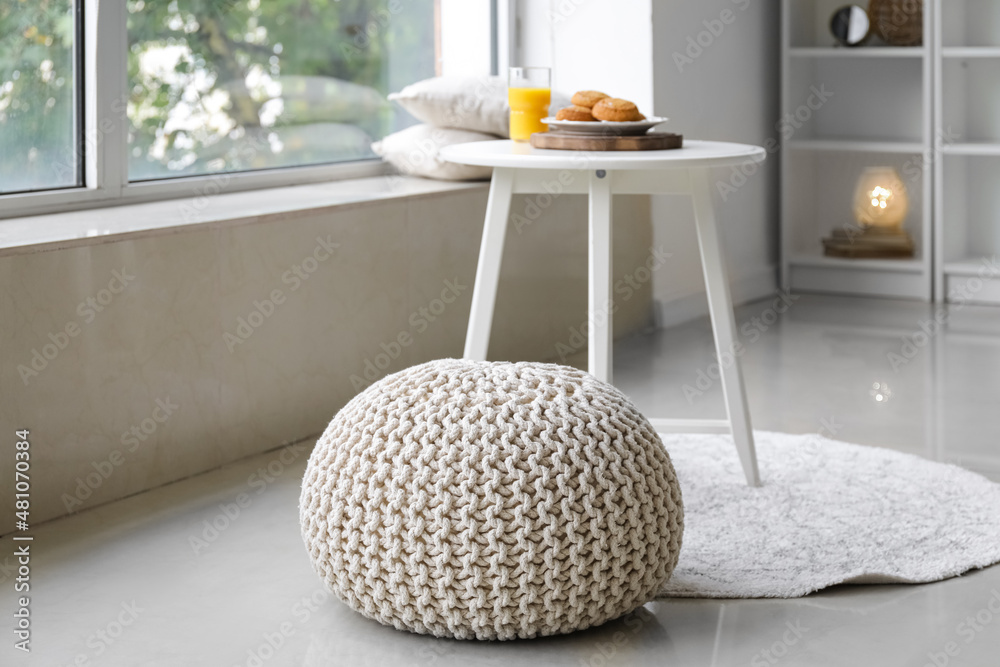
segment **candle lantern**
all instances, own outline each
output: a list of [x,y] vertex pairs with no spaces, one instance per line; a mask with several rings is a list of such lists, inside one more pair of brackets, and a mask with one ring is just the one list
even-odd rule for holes
[[909,209],[908,192],[896,169],[889,167],[870,167],[865,169],[859,178],[855,190],[853,205],[854,222],[833,231],[831,237],[823,239],[824,252],[828,256],[855,258],[906,258],[914,256],[914,243],[903,228]]

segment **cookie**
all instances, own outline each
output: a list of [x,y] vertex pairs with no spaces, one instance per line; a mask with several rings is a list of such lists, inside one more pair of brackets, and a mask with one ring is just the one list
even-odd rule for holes
[[603,92],[588,90],[581,90],[583,91],[578,91],[572,96],[571,101],[573,105],[589,108],[591,108],[602,99],[606,98],[609,96]]
[[600,100],[594,106],[592,110],[593,115],[597,120],[620,122],[635,121],[645,117],[637,109],[635,104],[630,101],[622,99],[609,97]]
[[556,115],[556,120],[581,121],[596,121],[590,109],[586,107],[573,105],[559,110]]

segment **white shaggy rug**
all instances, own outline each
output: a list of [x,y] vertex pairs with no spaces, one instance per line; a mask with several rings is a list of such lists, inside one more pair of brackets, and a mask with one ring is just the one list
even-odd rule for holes
[[841,443],[818,436],[757,432],[756,439],[763,488],[747,487],[729,435],[660,435],[673,462],[681,486],[685,513],[685,529],[679,563],[660,597],[773,598],[798,597],[839,583],[919,583],[935,581],[1000,562],[1000,486],[968,470],[885,449]]

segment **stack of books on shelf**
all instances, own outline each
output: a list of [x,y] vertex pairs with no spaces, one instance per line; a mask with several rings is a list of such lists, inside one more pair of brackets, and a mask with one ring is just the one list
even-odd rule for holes
[[894,227],[868,227],[864,228],[851,225],[833,231],[830,237],[822,239],[825,256],[848,258],[913,258],[915,249],[914,242],[906,232]]

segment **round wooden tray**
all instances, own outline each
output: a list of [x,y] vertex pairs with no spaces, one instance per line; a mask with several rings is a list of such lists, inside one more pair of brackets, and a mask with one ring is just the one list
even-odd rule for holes
[[542,149],[577,150],[584,151],[631,151],[680,149],[683,144],[683,135],[661,132],[652,132],[644,135],[630,136],[599,136],[558,131],[533,133],[530,138],[531,146]]

